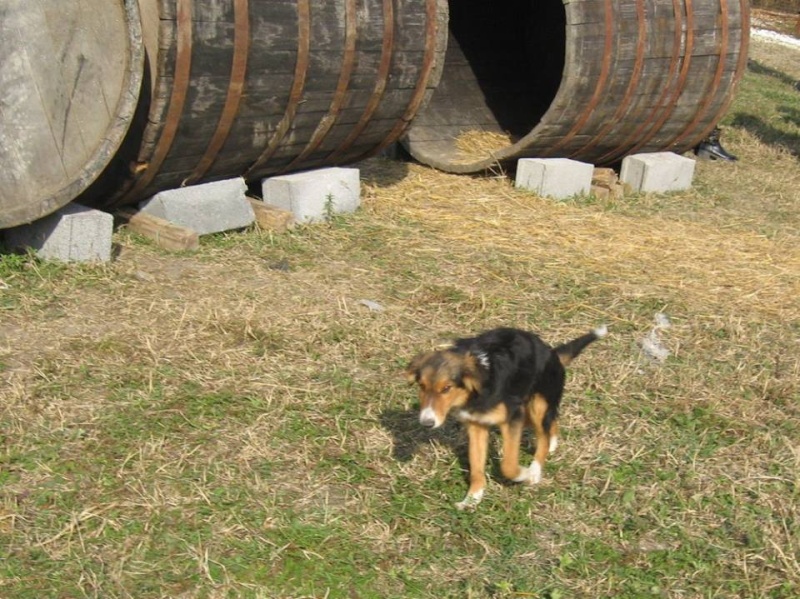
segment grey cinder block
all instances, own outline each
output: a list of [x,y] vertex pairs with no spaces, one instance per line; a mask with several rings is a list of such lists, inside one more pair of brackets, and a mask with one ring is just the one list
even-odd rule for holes
[[518,160],[515,187],[532,191],[541,196],[557,199],[563,199],[580,194],[588,194],[590,190],[594,165],[565,158],[525,158]]
[[691,188],[696,160],[670,152],[656,152],[630,155],[623,159],[620,176],[620,180],[631,187],[633,191],[642,192],[665,192],[685,190]]
[[356,168],[333,167],[267,178],[262,181],[262,196],[265,203],[292,212],[297,222],[316,222],[324,220],[331,213],[344,213],[356,211],[360,204],[360,171]]
[[6,244],[12,249],[33,249],[40,258],[68,262],[102,262],[111,260],[113,225],[113,218],[111,214],[72,203],[47,216],[32,223],[5,230],[4,235]]
[[246,197],[247,188],[243,178],[235,178],[226,180],[194,185],[160,192],[139,205],[140,211],[166,220],[176,225],[191,229],[202,235],[247,227],[255,221],[254,211]]

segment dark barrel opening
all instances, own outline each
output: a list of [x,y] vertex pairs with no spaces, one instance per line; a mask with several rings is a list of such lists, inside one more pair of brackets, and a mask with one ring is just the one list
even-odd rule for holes
[[484,0],[450,0],[449,5],[449,35],[441,81],[426,109],[414,122],[409,137],[422,151],[422,161],[440,167],[454,166],[453,170],[468,170],[466,164],[484,158],[517,142],[534,128],[548,109],[561,84],[565,57],[566,31],[566,14],[562,0],[513,0],[491,3]]
[[[560,85],[564,62],[565,33],[566,19],[562,0],[519,0],[491,3],[480,0],[457,0],[450,2],[450,38],[441,85],[448,91],[436,93],[426,112],[427,117],[436,120],[454,115],[471,115],[477,110],[484,109],[480,125],[483,130],[507,134],[515,141],[529,132],[539,121],[549,106]],[[475,84],[482,93],[476,94],[464,88]],[[482,97],[485,106],[476,105]]]

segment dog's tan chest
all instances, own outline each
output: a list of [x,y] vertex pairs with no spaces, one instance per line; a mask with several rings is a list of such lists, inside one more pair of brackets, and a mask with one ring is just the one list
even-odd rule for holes
[[499,404],[494,408],[486,412],[471,412],[467,410],[460,410],[457,414],[457,418],[463,422],[471,422],[487,426],[491,426],[498,425],[508,420],[508,410],[504,404]]

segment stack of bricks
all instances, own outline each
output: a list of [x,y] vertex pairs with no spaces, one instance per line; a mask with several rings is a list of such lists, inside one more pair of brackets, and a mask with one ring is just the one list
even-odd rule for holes
[[625,193],[624,184],[619,181],[617,174],[614,169],[596,167],[593,171],[591,185],[591,194],[600,199],[621,199]]

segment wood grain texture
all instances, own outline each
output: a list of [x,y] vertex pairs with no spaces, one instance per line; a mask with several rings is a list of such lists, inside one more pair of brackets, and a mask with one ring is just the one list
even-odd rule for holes
[[4,0],[0,9],[0,165],[0,229],[36,220],[69,203],[95,179],[112,159],[130,124],[137,103],[142,78],[144,53],[137,1],[78,0],[68,3],[56,3],[43,0]]
[[447,0],[191,0],[139,0],[150,8],[158,7],[158,32],[145,31],[146,40],[157,39],[148,88],[148,113],[137,143],[131,143],[119,162],[131,165],[121,180],[107,179],[84,194],[80,201],[95,206],[120,206],[135,203],[162,189],[238,176],[254,180],[280,172],[350,162],[398,138],[428,99],[440,78],[446,42]]
[[149,214],[127,209],[121,209],[116,214],[117,218],[124,222],[129,229],[152,240],[158,246],[169,251],[193,251],[199,249],[199,234],[194,230],[174,224],[166,220]]

